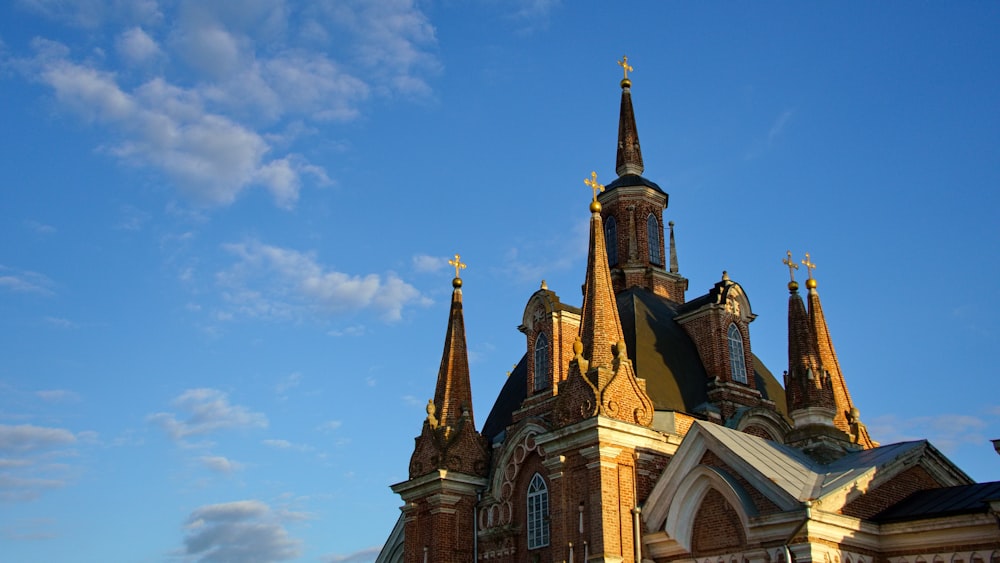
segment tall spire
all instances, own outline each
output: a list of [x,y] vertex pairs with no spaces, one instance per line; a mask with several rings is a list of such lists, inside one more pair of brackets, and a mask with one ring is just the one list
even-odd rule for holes
[[460,261],[460,256],[455,253],[454,260],[449,260],[449,264],[455,267],[455,277],[452,282],[453,290],[449,318],[433,402],[437,415],[438,424],[442,426],[453,426],[466,411],[473,426],[471,385],[464,322],[460,270],[465,269],[467,265]]
[[466,267],[457,253],[448,263],[455,267],[455,277],[452,282],[453,291],[442,357],[437,378],[434,396],[426,406],[427,415],[410,462],[410,477],[416,477],[437,469],[446,469],[470,475],[478,475],[485,471],[485,442],[475,428],[463,312],[461,270]]
[[596,182],[596,172],[592,172],[591,177],[584,182],[593,189],[587,266],[579,335],[574,345],[575,356],[570,365],[569,376],[559,387],[559,417],[563,423],[571,423],[581,419],[599,415],[645,426],[652,424],[653,405],[645,390],[645,381],[636,378],[634,369],[628,357],[609,268],[601,214],[601,205],[597,200],[597,193],[605,188]]
[[801,262],[808,270],[808,278],[805,283],[808,290],[808,314],[812,333],[815,337],[816,349],[821,366],[829,375],[831,388],[836,410],[834,421],[835,426],[849,434],[853,442],[867,449],[875,446],[860,419],[859,411],[852,402],[829,332],[817,290],[817,282],[812,273],[816,266],[811,260],[809,253],[805,253],[806,259]]
[[624,55],[622,61],[617,62],[624,69],[624,77],[621,82],[622,93],[620,113],[617,154],[616,163],[616,172],[619,176],[630,175],[642,175],[644,168],[630,91],[631,82],[627,74],[634,69],[628,63],[628,58]]

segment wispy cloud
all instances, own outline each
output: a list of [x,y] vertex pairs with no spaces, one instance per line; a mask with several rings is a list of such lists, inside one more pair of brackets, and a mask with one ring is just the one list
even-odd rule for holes
[[49,390],[40,390],[35,392],[36,396],[44,401],[52,403],[56,403],[79,402],[81,399],[79,394],[73,391],[62,389],[53,389]]
[[[434,28],[411,0],[376,3],[356,1],[300,6],[277,2],[240,3],[239,9],[225,3],[65,2],[54,0],[21,0],[30,9],[59,23],[103,31],[86,35],[89,44],[63,44],[43,38],[35,39],[33,55],[17,58],[12,65],[30,79],[50,87],[58,104],[111,136],[103,150],[128,164],[160,170],[189,200],[205,206],[227,206],[248,189],[259,186],[269,191],[279,207],[294,206],[304,183],[328,184],[327,171],[288,147],[311,128],[302,124],[340,122],[357,118],[373,91],[385,96],[426,97],[431,91],[426,79],[440,70]],[[119,73],[109,70],[114,62],[124,63],[130,72]]]
[[303,452],[311,452],[316,449],[306,444],[298,444],[282,439],[267,439],[261,441],[261,444],[270,448],[282,450],[287,450]]
[[281,561],[300,557],[302,545],[301,540],[291,537],[284,525],[290,521],[300,519],[301,515],[276,511],[263,502],[256,500],[244,500],[203,506],[192,512],[186,523],[187,534],[184,540],[183,553],[196,561],[210,563],[234,563],[248,561],[268,562]]
[[56,233],[57,229],[50,225],[31,220],[26,220],[24,223],[25,227],[39,235],[51,235]]
[[62,464],[51,462],[52,457],[69,454],[67,448],[77,443],[77,436],[63,428],[46,427],[24,424],[22,425],[0,425],[0,502],[22,502],[36,499],[46,491],[63,487],[68,483],[67,474],[70,468]]
[[326,268],[311,254],[251,241],[246,243],[228,244],[223,247],[240,260],[227,270],[217,274],[216,278],[232,308],[232,313],[248,317],[296,319],[306,314],[325,316],[342,314],[367,309],[374,309],[386,320],[392,321],[401,319],[403,307],[412,304],[422,304],[426,302],[418,290],[391,272],[384,275],[374,274],[353,275]]
[[[951,453],[963,445],[970,444],[984,445],[989,439],[996,437],[985,435],[990,423],[985,417],[966,414],[945,414],[930,416],[904,417],[891,414],[878,417],[868,422],[867,426],[872,437],[882,443],[926,439],[946,453]],[[996,416],[1000,413],[986,413],[986,416]]]
[[147,421],[163,429],[172,439],[180,441],[190,437],[203,435],[221,430],[247,428],[265,428],[268,424],[267,418],[263,413],[254,412],[243,406],[230,404],[226,393],[211,388],[198,388],[187,390],[172,401],[172,405],[179,410],[181,414],[162,412],[149,415]]
[[442,270],[448,266],[449,258],[420,254],[422,255],[417,255],[412,258],[413,267],[416,272],[424,273],[437,272]]
[[32,293],[47,296],[54,294],[53,288],[54,284],[51,279],[44,275],[36,272],[18,269],[0,265],[0,288],[19,293]]
[[197,460],[205,467],[217,473],[228,475],[241,470],[245,467],[243,464],[235,461],[223,456],[202,456]]

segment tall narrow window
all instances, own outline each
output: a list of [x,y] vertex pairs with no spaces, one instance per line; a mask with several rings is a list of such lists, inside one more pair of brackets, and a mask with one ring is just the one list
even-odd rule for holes
[[605,238],[608,261],[609,266],[614,266],[618,264],[617,247],[617,227],[615,218],[611,215],[605,224]]
[[655,215],[650,214],[647,219],[647,235],[649,254],[649,259],[651,263],[659,265],[663,264],[662,254],[660,248],[660,227]]
[[527,523],[528,549],[533,549],[549,545],[549,522],[548,515],[549,511],[547,487],[544,480],[539,474],[535,473],[529,485],[527,495]]
[[731,369],[732,375],[734,381],[746,384],[748,380],[745,366],[743,342],[741,333],[734,324],[731,324],[728,329],[727,335]]
[[534,390],[537,391],[547,388],[549,379],[548,372],[548,339],[544,332],[540,332],[536,338],[534,350],[534,369],[533,373],[534,381]]

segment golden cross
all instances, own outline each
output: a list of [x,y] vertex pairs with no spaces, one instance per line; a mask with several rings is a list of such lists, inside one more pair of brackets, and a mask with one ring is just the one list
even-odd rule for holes
[[583,180],[585,184],[592,188],[593,192],[593,201],[597,202],[597,194],[604,191],[605,187],[604,185],[598,183],[596,179],[597,177],[596,171],[592,171],[591,178]]
[[792,254],[789,249],[786,253],[788,258],[782,259],[782,263],[788,266],[790,273],[791,281],[794,282],[794,270],[797,270],[799,267],[792,258]]
[[459,273],[460,269],[464,269],[468,266],[461,262],[459,253],[454,255],[454,260],[449,260],[448,264],[455,267],[455,277],[458,278],[460,277]]
[[617,61],[617,64],[623,68],[624,72],[624,79],[627,80],[628,78],[628,73],[635,70],[632,66],[628,64],[628,57],[623,55],[623,61]]
[[805,260],[802,261],[802,264],[806,266],[808,273],[808,279],[813,279],[812,272],[816,267],[816,264],[811,262],[809,253],[805,253]]

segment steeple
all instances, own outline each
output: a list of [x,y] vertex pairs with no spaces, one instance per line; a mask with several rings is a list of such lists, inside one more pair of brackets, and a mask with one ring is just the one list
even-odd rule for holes
[[619,177],[627,175],[642,175],[644,168],[630,92],[631,82],[628,77],[628,73],[634,69],[629,65],[627,56],[623,56],[623,60],[618,62],[624,72],[624,77],[620,83],[622,90],[619,125],[616,171]]
[[809,323],[816,342],[816,351],[821,365],[830,377],[830,384],[836,410],[834,421],[835,426],[849,434],[852,441],[866,449],[876,446],[868,434],[865,425],[861,423],[859,411],[852,402],[829,332],[817,290],[817,282],[812,274],[815,264],[811,262],[810,256],[807,252],[802,263],[807,267],[809,274],[806,281],[808,305]]
[[457,253],[449,262],[455,269],[455,277],[452,282],[453,290],[444,347],[433,401],[436,411],[439,425],[446,426],[454,425],[467,411],[470,423],[474,424],[470,378],[464,322],[460,270],[465,269],[467,265],[460,261],[460,257]]
[[596,172],[592,172],[591,177],[584,182],[593,189],[593,199],[590,205],[591,216],[587,266],[579,335],[574,345],[575,358],[571,361],[568,379],[559,387],[560,410],[564,423],[599,415],[647,426],[652,423],[653,405],[645,390],[645,380],[637,380],[632,364],[628,357],[609,268],[600,205],[596,195],[605,188],[596,181]]
[[[453,289],[443,353],[438,373],[434,396],[426,405],[427,414],[411,460],[410,473],[413,478],[433,469],[446,469],[476,475],[485,467],[485,444],[481,436],[475,429],[463,311],[461,270],[466,267],[457,253],[448,263],[455,267],[455,277],[452,282]],[[462,455],[455,455],[455,451],[463,451]]]
[[622,89],[617,146],[616,172],[618,176],[599,198],[601,205],[612,278],[616,293],[637,286],[678,303],[684,303],[688,280],[680,275],[677,267],[676,252],[671,231],[669,255],[666,251],[663,215],[668,203],[668,195],[655,183],[641,176],[644,170],[631,94],[631,81],[627,76],[633,69],[625,56],[618,64],[623,68],[625,76],[620,83]]
[[[849,451],[871,447],[867,432],[860,426],[859,435],[863,434],[869,445],[865,446],[852,436],[846,418],[851,411],[841,414],[842,408],[836,397],[837,379],[840,379],[840,389],[846,394],[829,338],[821,308],[817,310],[818,297],[815,293],[816,282],[811,273],[815,265],[807,259],[802,262],[809,270],[809,277],[806,282],[810,295],[810,310],[808,314],[798,291],[799,285],[794,279],[794,271],[799,267],[792,259],[792,253],[788,250],[786,259],[781,260],[789,269],[791,279],[789,283],[788,344],[789,357],[788,370],[785,375],[785,390],[789,412],[795,428],[784,438],[787,444],[800,449],[823,464],[833,461]],[[826,346],[821,350],[815,317],[811,313],[818,313]],[[835,423],[838,415],[844,418],[842,424]]]
[[444,348],[433,399],[428,401],[427,414],[410,460],[408,480],[391,486],[403,501],[403,548],[404,560],[411,563],[422,561],[448,562],[471,561],[475,558],[473,546],[476,540],[476,527],[469,515],[475,512],[479,493],[486,487],[488,474],[486,440],[476,431],[472,413],[472,401],[464,323],[460,271],[466,267],[457,253],[449,263],[456,268]]

